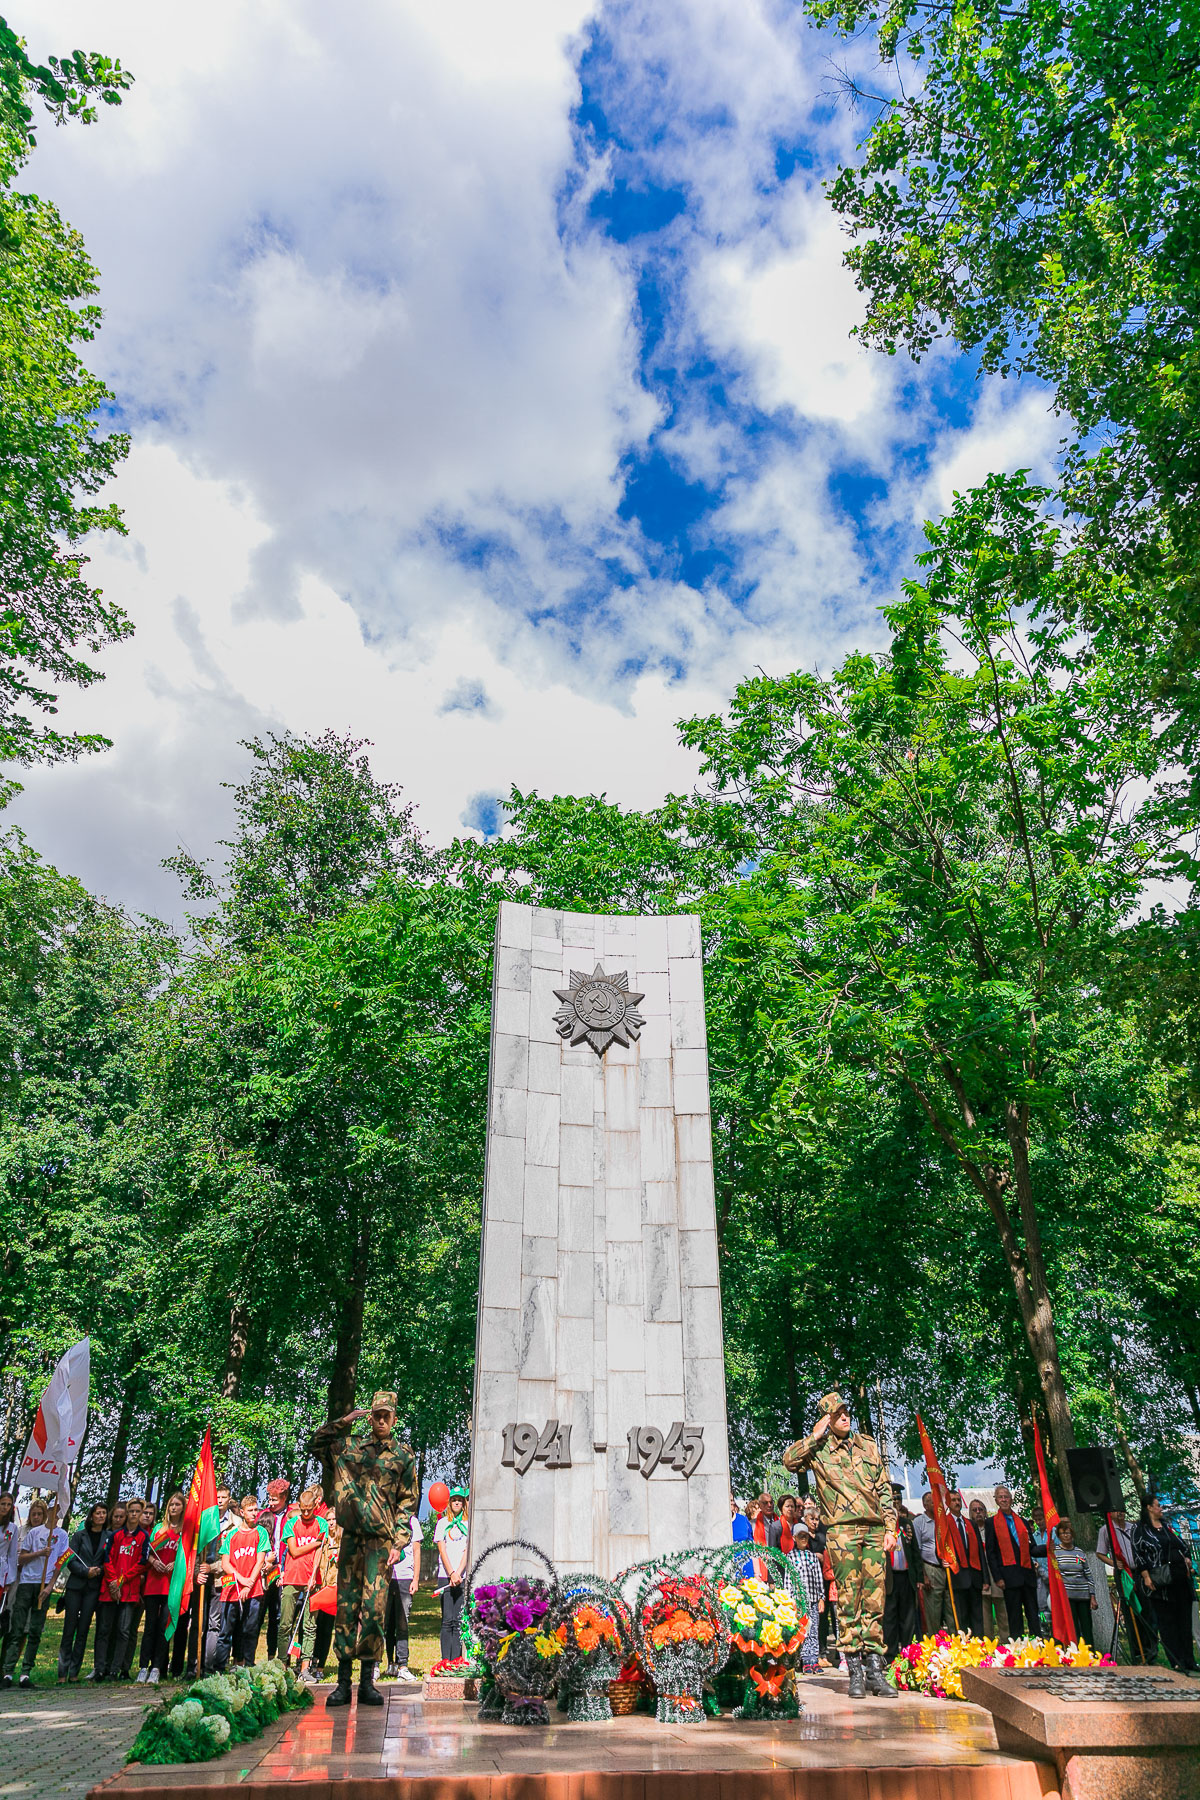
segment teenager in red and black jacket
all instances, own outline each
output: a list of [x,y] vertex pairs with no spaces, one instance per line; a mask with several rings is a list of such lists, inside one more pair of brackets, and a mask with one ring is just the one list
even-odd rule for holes
[[[1032,1533],[1027,1523],[1013,1511],[1011,1490],[1001,1484],[994,1489],[997,1511],[986,1525],[987,1559],[1003,1588],[1010,1636],[1015,1638],[1024,1635],[1039,1636],[1041,1630],[1037,1604],[1037,1577],[1032,1558]],[[1022,1616],[1028,1621],[1028,1633],[1022,1631]]]
[[117,1605],[106,1669],[101,1672],[102,1679],[129,1680],[137,1623],[142,1607],[142,1586],[144,1578],[148,1532],[141,1527],[145,1503],[141,1498],[126,1501],[126,1517],[124,1525],[114,1531],[101,1587]]

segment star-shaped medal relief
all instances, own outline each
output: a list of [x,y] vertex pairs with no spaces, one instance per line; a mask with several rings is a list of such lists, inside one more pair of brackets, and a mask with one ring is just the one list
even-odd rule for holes
[[626,1047],[638,1037],[645,1018],[637,1010],[637,1004],[646,996],[629,988],[628,972],[606,974],[598,962],[592,974],[571,970],[570,987],[554,992],[564,1004],[555,1015],[556,1027],[561,1036],[574,1045],[586,1040],[600,1057],[614,1040]]

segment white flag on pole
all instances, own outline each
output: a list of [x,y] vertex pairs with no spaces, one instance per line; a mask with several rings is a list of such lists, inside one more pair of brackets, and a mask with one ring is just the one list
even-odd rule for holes
[[90,1341],[85,1339],[68,1350],[58,1363],[41,1398],[31,1435],[18,1476],[17,1486],[56,1488],[62,1512],[69,1498],[70,1468],[77,1460],[87,1418],[90,1375]]

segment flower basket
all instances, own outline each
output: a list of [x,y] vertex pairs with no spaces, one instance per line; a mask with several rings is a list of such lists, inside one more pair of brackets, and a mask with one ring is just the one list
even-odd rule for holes
[[705,1684],[725,1662],[730,1644],[728,1624],[712,1583],[704,1575],[677,1575],[654,1571],[642,1585],[635,1610],[635,1635],[639,1657],[657,1691],[656,1719],[667,1724],[700,1724],[706,1719],[703,1697]]
[[567,1718],[573,1722],[603,1722],[614,1716],[609,1692],[622,1670],[631,1646],[631,1623],[628,1610],[616,1587],[601,1578],[582,1574],[565,1578],[566,1613],[563,1668],[560,1684],[560,1706],[565,1698]]
[[718,1590],[718,1598],[729,1625],[732,1649],[727,1673],[741,1677],[741,1704],[734,1709],[736,1718],[796,1718],[799,1713],[794,1666],[808,1627],[808,1618],[800,1612],[793,1594],[785,1587],[773,1587],[756,1578],[722,1584]]
[[619,1678],[610,1683],[609,1690],[610,1713],[614,1716],[627,1716],[635,1712],[645,1691],[645,1683],[639,1679],[628,1680]]
[[[566,1632],[561,1585],[553,1563],[535,1546],[522,1540],[508,1540],[485,1549],[468,1576],[466,1609],[472,1639],[487,1671],[479,1712],[480,1719],[499,1718],[511,1724],[548,1724],[547,1702],[561,1671]],[[477,1584],[476,1575],[486,1558],[504,1548],[520,1548],[545,1564],[550,1579],[518,1577],[490,1585]]]

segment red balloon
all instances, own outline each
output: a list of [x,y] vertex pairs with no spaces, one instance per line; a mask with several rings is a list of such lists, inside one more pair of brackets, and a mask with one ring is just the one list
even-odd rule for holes
[[429,1504],[435,1512],[440,1513],[444,1511],[448,1505],[450,1495],[448,1486],[443,1480],[431,1484],[428,1494]]

